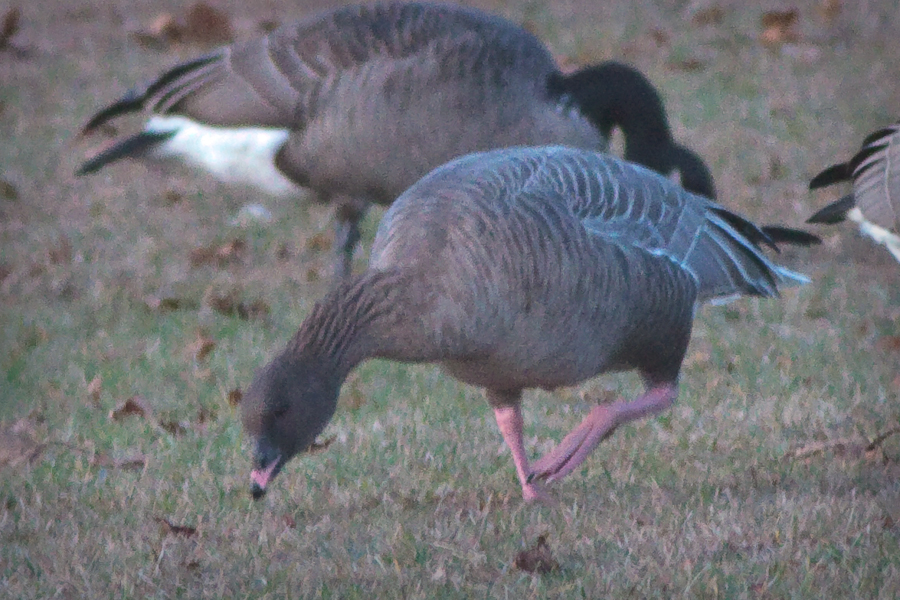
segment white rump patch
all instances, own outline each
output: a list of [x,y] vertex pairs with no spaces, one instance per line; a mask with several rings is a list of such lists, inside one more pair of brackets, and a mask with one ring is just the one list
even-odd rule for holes
[[847,213],[847,217],[851,220],[859,224],[860,230],[875,241],[886,246],[896,260],[900,263],[900,237],[889,230],[874,224],[866,219],[859,207],[855,207]]
[[179,159],[195,167],[209,172],[225,183],[251,185],[275,197],[297,196],[302,189],[282,174],[275,166],[274,162],[276,153],[289,137],[289,131],[284,129],[215,127],[201,124],[182,116],[154,116],[148,120],[144,131],[156,133],[176,132],[170,139],[158,145],[151,154],[154,158],[167,159]]

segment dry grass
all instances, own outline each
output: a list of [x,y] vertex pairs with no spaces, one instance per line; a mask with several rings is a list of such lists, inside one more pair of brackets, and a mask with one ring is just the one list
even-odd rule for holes
[[[523,505],[509,458],[480,392],[458,384],[432,368],[367,363],[345,387],[328,450],[292,463],[263,503],[252,504],[247,491],[248,458],[229,396],[290,335],[323,287],[330,216],[325,209],[266,201],[277,219],[269,228],[237,229],[229,222],[248,195],[191,174],[166,174],[122,164],[90,179],[70,175],[88,147],[72,137],[91,111],[136,81],[199,49],[147,50],[126,34],[179,5],[40,0],[23,5],[19,30],[0,51],[0,138],[0,300],[0,596],[17,598],[146,597],[736,597],[897,597],[900,593],[900,442],[894,436],[867,450],[868,442],[899,423],[900,268],[848,227],[829,231],[823,248],[784,254],[783,260],[813,276],[815,282],[776,301],[747,301],[700,311],[678,405],[666,416],[622,429],[575,474],[553,489],[558,508]],[[761,220],[796,224],[840,192],[808,193],[804,186],[814,172],[855,149],[864,134],[897,118],[900,72],[896,11],[876,2],[846,2],[838,15],[827,12],[832,1],[799,2],[798,42],[773,48],[759,42],[762,7],[735,1],[660,3],[569,1],[483,4],[530,26],[560,54],[581,62],[617,57],[637,64],[664,90],[677,136],[710,160],[723,201]],[[530,447],[536,455],[561,436],[588,406],[576,391],[533,395],[525,407]],[[254,32],[259,22],[300,16],[295,2],[222,3],[240,37]],[[544,535],[559,568],[541,576],[516,569],[516,558]],[[587,392],[635,394],[638,382],[629,376],[592,381]],[[215,310],[215,297],[232,306],[268,307],[245,318]],[[134,396],[150,413],[110,416],[110,411]],[[203,260],[223,246],[224,259]]]

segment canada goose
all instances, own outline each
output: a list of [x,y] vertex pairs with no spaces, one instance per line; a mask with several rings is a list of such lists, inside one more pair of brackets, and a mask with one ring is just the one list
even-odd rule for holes
[[[741,295],[776,296],[780,285],[805,283],[807,278],[771,262],[759,249],[767,235],[752,223],[708,199],[687,192],[659,174],[603,154],[567,147],[501,149],[462,157],[433,171],[403,194],[386,213],[378,228],[367,272],[340,283],[318,302],[283,351],[257,372],[242,401],[242,422],[254,445],[252,492],[257,499],[289,459],[308,447],[332,417],[343,380],[361,361],[376,357],[406,362],[435,362],[462,382],[484,387],[504,439],[511,451],[525,499],[541,497],[538,480],[558,480],[577,467],[618,425],[667,409],[676,397],[678,375],[689,339],[697,302],[720,301]],[[637,399],[597,406],[555,449],[533,464],[524,449],[520,403],[523,389],[568,387],[605,372],[638,369],[648,390]]]
[[86,135],[118,115],[145,110],[152,114],[142,132],[125,139],[83,164],[77,172],[85,175],[121,158],[175,159],[209,171],[225,182],[250,184],[272,195],[287,196],[301,193],[301,187],[314,189],[320,201],[336,204],[336,276],[346,276],[359,234],[358,225],[369,203],[388,204],[430,170],[455,157],[475,151],[508,146],[558,144],[604,151],[608,132],[617,124],[624,129],[629,158],[666,171],[680,167],[687,188],[710,197],[714,192],[711,175],[697,156],[672,142],[663,106],[651,84],[632,68],[612,63],[583,69],[571,75],[560,74],[550,52],[534,35],[503,18],[462,6],[419,3],[344,7],[278,29],[263,38],[225,48],[170,69],[148,84],[135,88],[91,118],[83,130]]
[[809,184],[810,189],[821,188],[835,183],[853,180],[853,189],[851,193],[815,213],[807,222],[833,224],[849,219],[859,224],[861,231],[877,242],[885,245],[896,260],[900,261],[900,172],[900,122],[872,133],[864,140],[860,151],[847,162],[832,165],[815,176]]

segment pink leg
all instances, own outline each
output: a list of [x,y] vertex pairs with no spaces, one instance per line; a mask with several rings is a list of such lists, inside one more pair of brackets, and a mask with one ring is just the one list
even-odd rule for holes
[[660,412],[670,407],[677,394],[676,386],[672,384],[652,388],[643,395],[631,402],[620,401],[594,407],[589,415],[563,439],[561,443],[534,464],[531,477],[527,478],[526,483],[540,478],[551,482],[560,479],[579,466],[601,441],[613,432],[618,426],[639,418]]
[[516,471],[522,487],[523,495],[526,501],[547,500],[547,497],[541,489],[529,481],[530,470],[524,446],[523,435],[523,420],[519,403],[515,402],[514,404],[493,407],[498,426],[505,441],[512,453]]

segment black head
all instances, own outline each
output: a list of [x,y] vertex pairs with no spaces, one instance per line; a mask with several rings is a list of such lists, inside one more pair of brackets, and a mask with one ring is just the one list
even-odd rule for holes
[[[668,174],[676,170],[680,178],[680,183],[683,188],[693,193],[712,199],[716,199],[716,194],[713,176],[704,161],[693,151],[683,146],[676,144],[672,144],[667,151],[668,159],[664,169],[659,171]],[[625,158],[640,163],[639,159]]]
[[615,127],[621,128],[626,138],[626,145],[638,139],[645,143],[664,143],[672,139],[663,102],[658,92],[649,80],[635,68],[618,62],[609,61],[596,65],[585,67],[569,75],[558,74],[548,82],[549,92],[554,95],[568,95],[582,112],[607,139]]
[[570,75],[557,74],[547,83],[551,95],[568,95],[578,108],[607,139],[614,128],[621,128],[625,143],[625,159],[641,165],[667,176],[677,170],[683,187],[689,191],[711,198],[716,197],[712,175],[702,159],[692,151],[674,142],[661,96],[651,82],[635,68],[618,62],[610,61],[586,67]]
[[333,415],[337,401],[339,386],[325,369],[314,368],[309,362],[294,357],[289,350],[258,371],[241,404],[243,426],[254,445],[253,469],[251,474],[253,498],[258,500],[265,494],[268,484],[291,458],[310,447],[319,433],[323,430]]

